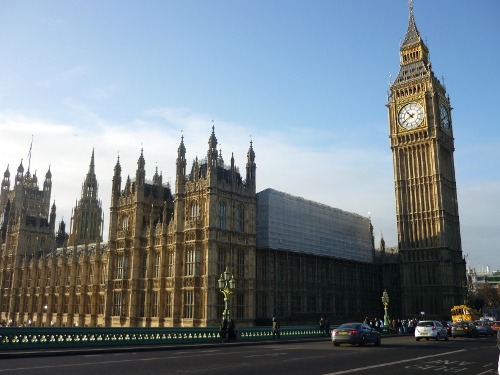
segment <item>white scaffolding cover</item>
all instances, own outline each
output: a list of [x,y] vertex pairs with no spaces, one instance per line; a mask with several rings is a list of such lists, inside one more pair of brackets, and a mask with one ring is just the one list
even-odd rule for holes
[[348,212],[319,203],[271,189],[267,189],[257,194],[257,249],[279,249],[371,263],[373,261],[372,242],[370,219],[357,214]]

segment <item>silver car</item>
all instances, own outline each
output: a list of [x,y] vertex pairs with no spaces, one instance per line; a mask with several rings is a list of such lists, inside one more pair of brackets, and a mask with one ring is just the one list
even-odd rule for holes
[[424,320],[419,322],[418,322],[415,328],[415,337],[416,341],[420,341],[420,339],[424,338],[427,340],[431,339],[439,340],[441,339],[448,340],[447,328],[443,326],[439,321],[429,320]]
[[332,330],[331,336],[332,342],[334,346],[338,346],[342,343],[347,343],[349,344],[362,346],[369,342],[373,343],[378,347],[381,343],[381,334],[377,330],[364,323],[357,322],[353,323],[345,323]]

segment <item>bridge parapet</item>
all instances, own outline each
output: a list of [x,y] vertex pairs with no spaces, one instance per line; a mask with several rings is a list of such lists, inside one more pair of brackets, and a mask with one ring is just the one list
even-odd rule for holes
[[[220,330],[216,327],[198,328],[157,328],[129,327],[125,328],[97,327],[0,327],[0,350],[25,349],[41,349],[118,346],[149,345],[186,344],[221,342]],[[317,326],[282,326],[280,330],[281,339],[294,339],[320,337],[321,334]],[[238,341],[263,341],[272,339],[272,332],[271,327],[240,327],[236,331]]]

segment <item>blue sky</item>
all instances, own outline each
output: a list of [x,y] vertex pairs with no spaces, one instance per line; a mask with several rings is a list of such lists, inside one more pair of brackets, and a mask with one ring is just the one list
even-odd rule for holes
[[[183,134],[188,160],[205,157],[213,124],[226,163],[234,152],[235,163],[244,171],[250,139],[256,154],[258,191],[271,188],[371,217],[378,245],[382,234],[388,246],[397,246],[392,159],[388,135],[387,93],[390,79],[399,71],[399,46],[407,31],[409,12],[407,0],[307,1],[278,0],[186,1],[63,0],[31,1],[20,0],[0,3],[0,169],[15,172],[22,157],[27,167],[27,156],[33,134],[31,167],[42,181],[49,164],[53,175],[53,192],[58,218],[68,222],[95,147],[96,173],[105,216],[105,236],[108,232],[110,188],[114,165],[119,154],[123,173],[133,176],[143,147],[148,179],[158,167],[165,181],[174,182],[176,151]],[[500,100],[500,76],[499,71],[500,3],[496,0],[414,0],[415,21],[430,50],[433,72],[445,83],[453,108],[452,117],[455,140],[455,164],[463,251],[470,267],[500,269],[500,226],[496,214],[500,212],[500,138],[496,113]]]

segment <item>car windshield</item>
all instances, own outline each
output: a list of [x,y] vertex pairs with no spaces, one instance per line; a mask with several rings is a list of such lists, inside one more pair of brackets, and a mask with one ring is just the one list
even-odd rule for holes
[[344,323],[339,326],[338,329],[359,329],[361,325],[361,323]]

